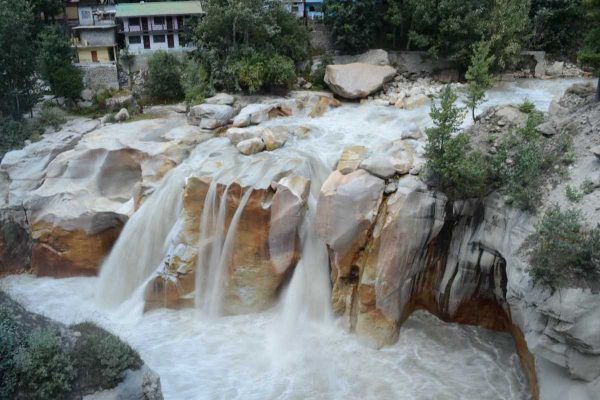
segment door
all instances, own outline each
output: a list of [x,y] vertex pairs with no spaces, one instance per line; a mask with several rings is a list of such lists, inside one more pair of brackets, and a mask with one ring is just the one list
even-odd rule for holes
[[172,34],[168,35],[167,36],[168,48],[174,48],[174,38]]
[[167,30],[171,31],[172,29],[173,31],[173,24],[172,17],[168,16],[166,18],[165,16],[167,23]]
[[148,35],[144,35],[143,38],[144,45],[144,49],[150,49],[150,37]]
[[143,31],[148,31],[148,19],[146,17],[142,17],[144,18],[141,18],[142,28]]
[[91,51],[92,62],[96,63],[98,62],[98,58],[97,51]]

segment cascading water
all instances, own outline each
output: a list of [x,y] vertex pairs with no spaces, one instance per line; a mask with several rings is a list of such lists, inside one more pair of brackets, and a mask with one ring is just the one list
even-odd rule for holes
[[216,200],[217,179],[212,179],[204,205],[200,229],[201,235],[196,272],[196,292],[195,303],[196,307],[209,316],[219,316],[222,311],[222,306],[226,271],[230,263],[237,232],[237,227],[242,213],[252,193],[252,188],[247,188],[241,199],[225,234],[228,192],[229,186],[224,189],[217,212],[214,207]]
[[118,305],[124,301],[155,271],[163,256],[168,237],[178,217],[182,207],[182,195],[185,176],[180,169],[175,169],[168,175],[163,183],[142,205],[126,224],[111,252],[101,268],[97,293],[97,300],[106,305]]

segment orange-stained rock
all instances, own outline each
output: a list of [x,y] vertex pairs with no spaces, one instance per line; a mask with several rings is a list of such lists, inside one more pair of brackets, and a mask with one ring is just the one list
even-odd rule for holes
[[64,277],[82,275],[96,275],[98,268],[110,250],[117,239],[125,222],[126,218],[121,215],[110,213],[99,213],[90,220],[88,226],[89,230],[64,228],[44,221],[34,222],[31,226],[31,236],[33,241],[31,265],[34,272],[38,275],[43,276]]
[[[248,190],[252,192],[239,220],[233,255],[226,271],[223,313],[236,314],[258,311],[268,308],[276,299],[280,286],[299,258],[299,244],[298,229],[301,222],[310,185],[309,181],[299,176],[291,175],[281,179],[271,187],[264,189],[243,188],[235,182],[228,186],[218,183],[216,191],[216,203],[220,203],[226,189],[227,199],[225,203],[227,208],[225,225],[227,230],[243,196]],[[211,178],[190,176],[184,190],[182,221],[181,229],[174,238],[171,248],[165,259],[164,267],[146,289],[146,308],[166,307],[177,308],[193,304],[201,223],[205,200],[211,184]]]

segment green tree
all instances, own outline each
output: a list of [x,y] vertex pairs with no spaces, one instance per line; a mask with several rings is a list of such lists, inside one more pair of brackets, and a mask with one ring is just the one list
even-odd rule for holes
[[[250,59],[261,58],[265,60],[272,59],[277,60],[276,55],[289,59],[285,65],[302,63],[308,59],[308,32],[299,19],[287,11],[279,0],[209,0],[206,5],[206,15],[199,23],[195,32],[195,40],[197,47],[196,58],[203,66],[208,76],[208,84],[216,89],[239,90],[241,67],[250,63]],[[248,78],[246,68],[244,77]],[[270,86],[268,81],[264,87]]]
[[387,38],[391,43],[394,49],[398,47],[398,42],[402,40],[402,37],[410,15],[406,0],[390,0],[385,3],[385,8],[383,17],[386,24],[385,28],[391,30],[387,34]]
[[426,50],[431,55],[437,57],[442,56],[447,57],[459,67],[466,68],[470,61],[472,46],[481,41],[486,41],[490,43],[492,53],[496,56],[494,67],[503,69],[510,66],[520,54],[521,46],[525,38],[530,4],[528,0],[408,0],[409,9],[411,14],[411,25],[409,47]]
[[357,0],[353,1],[339,0],[325,0],[323,4],[324,19],[325,23],[331,27],[331,31],[335,44],[336,48],[351,52],[356,52],[367,49],[373,44],[379,27],[380,16],[378,6],[376,0]]
[[448,85],[442,93],[439,107],[433,104],[430,115],[434,123],[434,127],[426,129],[426,134],[428,141],[425,151],[426,169],[430,179],[452,199],[482,196],[486,192],[487,168],[483,157],[480,152],[469,151],[469,137],[464,133],[459,133],[459,128],[464,118],[464,110],[456,106],[457,95]]
[[24,0],[0,0],[0,77],[0,116],[9,116],[19,119],[25,111],[30,110],[40,96],[36,83],[35,70],[36,66],[34,62],[36,51],[34,37],[34,21],[32,11],[28,2]]
[[[596,75],[600,77],[600,7],[600,0],[584,0],[584,3],[588,10],[588,15],[592,25],[592,27],[586,36],[584,46],[578,54],[578,59],[581,64],[593,68]],[[600,101],[600,78],[597,85],[596,101]]]
[[181,75],[182,63],[174,54],[161,51],[156,51],[150,58],[148,62],[148,75],[145,82],[145,87],[149,96],[155,99],[169,101],[180,100],[185,96],[181,84]]
[[494,77],[490,70],[491,66],[494,61],[495,57],[490,54],[490,42],[481,42],[474,47],[473,55],[471,57],[471,62],[465,76],[468,82],[467,93],[467,106],[471,109],[473,121],[475,118],[475,108],[485,100],[485,92],[494,85]]
[[532,33],[530,45],[533,48],[546,51],[561,56],[573,56],[580,43],[580,39],[583,35],[585,26],[585,9],[582,4],[581,0],[531,0],[531,7],[530,16]]
[[49,83],[53,94],[59,97],[63,97],[73,101],[78,98],[79,98],[82,91],[84,89],[82,79],[82,72],[77,68],[71,64],[66,64],[53,71],[49,79]]

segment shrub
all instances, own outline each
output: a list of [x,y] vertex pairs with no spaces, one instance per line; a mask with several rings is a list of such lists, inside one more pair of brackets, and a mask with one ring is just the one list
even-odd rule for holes
[[77,68],[70,64],[68,64],[52,72],[49,79],[50,86],[53,93],[57,96],[66,98],[71,100],[78,99],[83,89],[84,89],[82,79],[82,72]]
[[284,56],[274,54],[270,56],[262,55],[257,55],[243,59],[240,63],[238,80],[241,87],[251,93],[254,93],[263,90],[269,91],[276,89],[289,89],[295,80],[295,69],[292,60]]
[[0,399],[7,399],[12,398],[18,384],[18,377],[14,360],[14,356],[17,351],[23,344],[23,333],[14,320],[12,316],[6,311],[0,309]]
[[6,119],[0,119],[0,158],[4,157],[5,154],[11,150],[22,146],[24,141],[29,137],[29,133],[24,123],[8,118]]
[[208,75],[203,65],[194,60],[191,60],[186,63],[182,73],[181,82],[183,89],[186,103],[190,105],[194,105],[202,103],[206,97],[210,95],[211,92],[208,81]]
[[107,389],[116,386],[122,379],[126,370],[131,369],[139,369],[142,363],[138,354],[117,337],[91,323],[83,323],[71,327],[83,334],[76,344],[73,353],[75,365],[80,372],[80,387],[95,391],[101,389]]
[[528,99],[526,98],[518,107],[519,111],[526,114],[530,114],[536,110],[535,104]]
[[591,180],[587,179],[585,179],[580,186],[580,188],[584,195],[591,194],[594,190],[594,184]]
[[575,203],[579,203],[583,198],[583,193],[578,191],[578,190],[570,185],[567,185],[566,188],[565,192],[567,199],[571,202]]
[[39,123],[43,126],[51,126],[56,129],[57,129],[66,122],[66,113],[58,107],[44,106],[40,113],[39,119]]
[[377,33],[380,23],[380,19],[377,3],[373,0],[359,0],[355,1],[333,0],[325,0],[323,4],[324,20],[326,24],[330,26],[332,35],[336,48],[351,52],[357,52],[369,48],[373,43]]
[[468,151],[469,137],[464,133],[453,136],[458,130],[464,115],[464,110],[455,105],[457,97],[453,90],[448,86],[442,93],[440,106],[433,105],[430,114],[435,126],[426,130],[428,141],[425,153],[427,161],[426,167],[430,178],[451,198],[460,198],[477,197],[483,195],[487,188],[487,166],[481,153],[474,151]]
[[313,84],[317,88],[325,88],[326,84],[324,81],[327,66],[334,63],[334,58],[332,54],[327,52],[322,55],[320,59],[319,63],[311,75],[311,80]]
[[600,226],[590,230],[583,226],[581,213],[572,209],[562,211],[558,206],[554,207],[547,211],[536,227],[535,231],[527,240],[526,245],[529,250],[529,259],[531,267],[529,272],[534,282],[553,289],[569,286],[580,286],[587,287],[596,285],[600,279]]
[[38,399],[50,399],[63,398],[70,389],[75,375],[75,370],[68,354],[62,350],[57,336],[49,330],[36,330],[29,335],[26,345],[20,348],[14,356],[15,369],[19,375],[19,391],[27,394],[27,398]]
[[148,75],[145,84],[145,88],[149,96],[155,100],[168,101],[174,101],[183,99],[184,95],[181,83],[181,73],[182,63],[175,55],[162,51],[156,51],[150,58],[148,62]]
[[525,126],[507,134],[501,141],[497,152],[490,160],[493,181],[497,187],[507,195],[509,202],[523,209],[532,211],[536,209],[541,200],[542,194],[541,187],[556,173],[560,173],[565,169],[560,166],[569,162],[570,147],[572,150],[572,139],[567,135],[560,135],[551,139],[544,138],[536,129],[542,119],[542,115],[536,111],[532,111],[529,115]]

